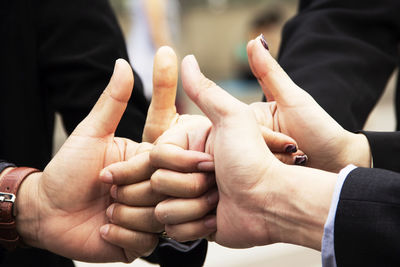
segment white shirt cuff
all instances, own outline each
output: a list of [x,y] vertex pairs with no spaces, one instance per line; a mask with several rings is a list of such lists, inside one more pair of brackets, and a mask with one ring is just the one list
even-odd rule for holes
[[324,226],[324,233],[322,241],[322,267],[337,267],[334,248],[334,225],[336,213],[337,208],[340,196],[341,190],[345,180],[350,172],[357,168],[357,167],[353,165],[349,165],[343,169],[339,172],[333,195],[329,212],[326,222]]

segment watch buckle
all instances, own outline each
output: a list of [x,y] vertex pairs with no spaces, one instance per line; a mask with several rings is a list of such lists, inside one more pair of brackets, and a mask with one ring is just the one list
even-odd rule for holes
[[16,196],[14,194],[8,193],[0,192],[0,202],[7,202],[14,203],[15,201]]

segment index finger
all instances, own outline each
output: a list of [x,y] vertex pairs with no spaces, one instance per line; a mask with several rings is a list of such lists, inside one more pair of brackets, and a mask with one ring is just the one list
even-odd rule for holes
[[149,180],[154,171],[155,171],[150,164],[149,156],[149,152],[145,152],[137,155],[127,161],[118,162],[110,165],[103,169],[100,174],[100,179],[104,182],[108,184],[124,185],[133,184],[141,182],[145,180]]

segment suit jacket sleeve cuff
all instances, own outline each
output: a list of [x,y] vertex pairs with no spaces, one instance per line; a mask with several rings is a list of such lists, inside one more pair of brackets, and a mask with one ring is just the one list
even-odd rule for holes
[[384,169],[393,171],[400,172],[400,165],[396,159],[396,158],[400,153],[400,132],[379,132],[363,131],[359,131],[366,136],[370,145],[371,152],[373,160],[373,164],[374,168]]

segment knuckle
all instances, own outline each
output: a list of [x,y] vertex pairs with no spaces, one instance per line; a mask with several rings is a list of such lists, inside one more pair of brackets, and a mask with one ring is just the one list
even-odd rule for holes
[[163,204],[161,203],[157,205],[154,210],[154,216],[157,221],[163,224],[166,224],[168,221],[168,214],[167,210]]
[[189,196],[193,196],[194,197],[199,195],[202,188],[202,183],[201,183],[199,178],[196,174],[192,173],[188,174],[188,175],[190,179],[187,180],[189,181],[186,187],[187,192]]
[[162,192],[161,188],[162,182],[162,170],[158,169],[160,170],[155,171],[151,177],[150,179],[151,189],[155,192]]
[[198,197],[202,195],[212,186],[213,180],[208,178],[207,174],[203,173],[197,173],[193,176],[195,176],[194,180],[195,182],[195,186],[196,192],[194,192],[193,197]]
[[150,160],[150,164],[154,167],[158,167],[160,162],[160,157],[161,149],[162,145],[155,145],[153,149],[150,152],[149,158]]
[[151,223],[150,221],[151,227],[153,232],[160,232],[164,229],[164,225],[160,222],[158,220],[155,214],[155,208],[151,210]]
[[117,188],[116,193],[116,200],[122,203],[126,203],[128,201],[127,196],[129,196],[126,191],[127,191],[127,187],[125,186],[121,186]]

